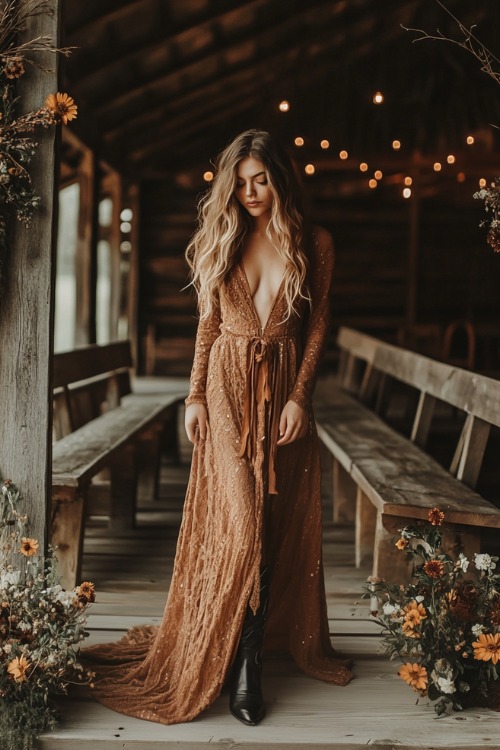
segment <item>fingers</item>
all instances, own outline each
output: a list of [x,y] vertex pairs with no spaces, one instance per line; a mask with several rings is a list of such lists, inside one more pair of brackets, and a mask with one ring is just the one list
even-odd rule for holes
[[280,420],[280,438],[277,442],[277,445],[286,445],[304,436],[305,432],[305,422],[301,419],[295,421],[290,418],[285,418],[283,426]]
[[207,415],[205,409],[192,409],[190,412],[186,411],[185,428],[188,439],[191,443],[195,443],[197,441],[198,437],[204,440],[206,439],[207,429]]

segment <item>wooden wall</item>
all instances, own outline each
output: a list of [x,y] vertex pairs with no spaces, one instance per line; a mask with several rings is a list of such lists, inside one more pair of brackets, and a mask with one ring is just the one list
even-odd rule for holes
[[[470,183],[438,192],[426,190],[420,203],[418,257],[413,273],[416,291],[416,336],[409,336],[407,328],[410,283],[408,262],[411,202],[402,198],[400,188],[393,190],[381,187],[363,194],[355,193],[341,197],[335,185],[336,175],[316,174],[306,185],[314,222],[327,227],[334,236],[337,252],[336,277],[333,305],[334,323],[326,366],[332,363],[335,326],[347,324],[439,357],[442,335],[449,322],[468,318],[489,340],[479,346],[477,368],[490,371],[500,367],[499,337],[500,329],[500,258],[485,243],[485,231],[477,226],[483,215],[482,203],[471,198],[478,185]],[[180,291],[188,278],[183,253],[196,222],[196,202],[204,187],[202,181],[195,187],[172,186],[163,182],[148,182],[142,185],[141,286],[139,327],[142,372],[184,376],[190,369],[196,324],[194,299],[188,291]]]

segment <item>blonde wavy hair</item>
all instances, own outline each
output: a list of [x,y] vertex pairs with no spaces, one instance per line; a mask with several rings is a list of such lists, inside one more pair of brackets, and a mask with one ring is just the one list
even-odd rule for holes
[[249,155],[260,161],[264,166],[268,183],[273,195],[271,217],[266,232],[275,247],[285,264],[283,287],[288,309],[286,320],[296,311],[296,304],[300,298],[310,301],[307,281],[310,234],[306,227],[299,185],[291,162],[285,150],[275,142],[267,132],[253,129],[244,132],[235,138],[220,154],[217,159],[214,179],[209,190],[200,200],[198,208],[198,227],[186,250],[186,258],[190,268],[191,282],[198,294],[198,308],[201,319],[209,317],[216,303],[218,290],[240,257],[247,236],[252,228],[252,218],[235,196],[238,163]]

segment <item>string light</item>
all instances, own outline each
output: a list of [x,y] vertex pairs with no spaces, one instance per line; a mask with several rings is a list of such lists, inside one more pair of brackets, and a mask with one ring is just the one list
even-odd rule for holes
[[370,179],[368,184],[371,189],[372,189],[376,188],[378,184],[377,180],[372,178],[373,179]]
[[441,163],[437,162],[435,162],[433,166],[434,170],[434,171],[438,172],[441,171],[442,167]]
[[377,91],[373,96],[373,103],[377,104],[381,104],[384,100],[384,98],[383,94],[379,91]]
[[383,176],[383,175],[382,171],[378,170],[377,169],[374,173],[374,176],[376,180],[381,180]]
[[479,180],[479,186],[482,188],[486,187],[487,182],[486,179],[482,178],[480,179]]
[[365,172],[368,170],[368,164],[364,162],[362,163],[360,163],[359,167],[360,171]]
[[412,192],[410,188],[409,187],[405,187],[407,188],[404,188],[402,193],[404,198],[407,199],[411,197]]
[[132,227],[130,222],[122,222],[120,225],[120,231],[123,233],[127,233],[131,232]]
[[288,112],[290,109],[290,102],[286,100],[282,100],[279,104],[278,106],[280,111],[283,112]]
[[474,136],[470,135],[469,135],[466,140],[467,144],[470,145],[474,144],[475,141]]
[[206,171],[203,175],[203,179],[207,182],[209,182],[213,180],[214,179],[214,175],[213,172],[209,171]]
[[451,164],[455,163],[455,159],[456,160],[454,155],[451,154],[447,156],[447,161],[450,165]]
[[405,176],[404,183],[407,187],[408,186],[412,185],[412,181],[413,181],[411,177],[409,176],[407,176],[406,178]]
[[344,160],[348,158],[348,152],[345,150],[341,150],[339,154],[340,159],[342,159]]
[[330,143],[327,139],[323,139],[322,141],[321,139],[320,145],[322,149],[327,149],[330,147]]
[[133,212],[130,208],[126,208],[121,211],[120,216],[121,221],[125,222],[129,222],[132,220],[133,216]]
[[392,144],[392,148],[395,150],[399,150],[401,146],[401,142],[398,140],[393,140]]
[[295,138],[294,142],[296,146],[301,147],[304,145],[304,140],[301,136]]
[[459,172],[457,175],[457,180],[459,183],[463,183],[465,181],[466,177],[464,173],[463,172]]
[[307,164],[304,169],[305,169],[305,172],[309,175],[311,175],[315,173],[315,168],[313,164]]

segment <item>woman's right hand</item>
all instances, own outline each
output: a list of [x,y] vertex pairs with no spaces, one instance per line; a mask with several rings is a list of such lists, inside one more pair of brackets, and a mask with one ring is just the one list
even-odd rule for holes
[[207,410],[204,404],[194,403],[187,406],[185,410],[185,428],[188,439],[191,443],[195,443],[196,439],[196,432],[198,428],[199,436],[203,441],[206,437],[208,418]]

